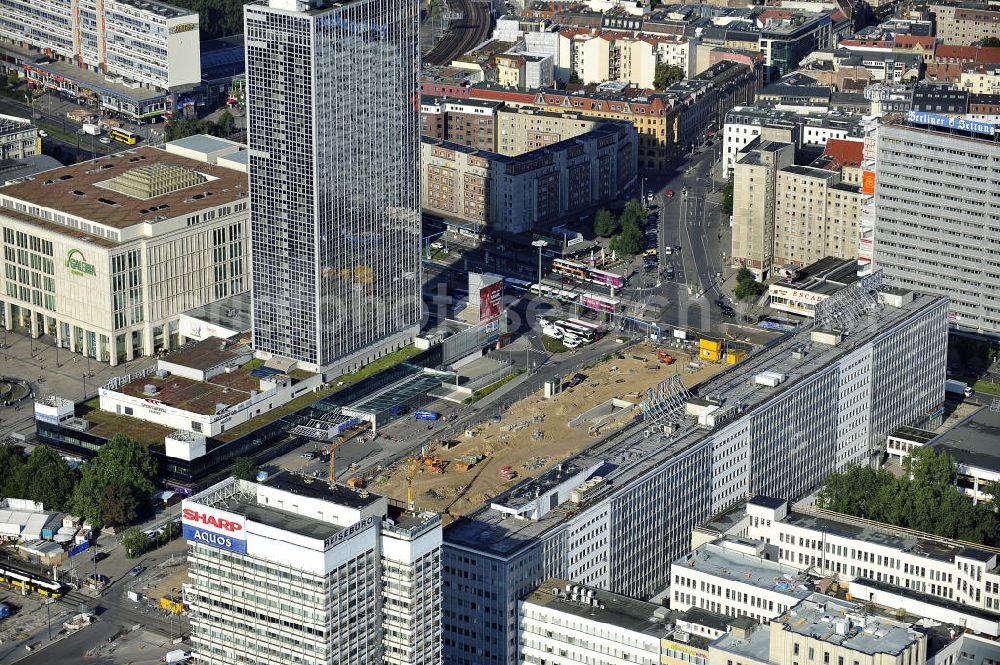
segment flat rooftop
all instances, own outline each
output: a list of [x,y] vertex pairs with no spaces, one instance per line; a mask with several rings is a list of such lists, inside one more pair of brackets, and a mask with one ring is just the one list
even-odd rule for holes
[[[856,260],[848,260],[830,256],[799,269],[795,277],[787,280],[779,280],[776,285],[823,294],[833,294],[858,281],[857,264]],[[832,176],[834,172],[821,169],[811,169],[811,171],[821,171]],[[807,167],[787,167],[791,168],[802,169]]]
[[46,62],[37,62],[30,64],[31,68],[41,70],[73,82],[82,87],[117,98],[126,99],[141,105],[166,98],[167,92],[160,89],[152,89],[140,86],[133,88],[101,72],[84,69],[70,62],[58,60],[50,60]]
[[220,366],[239,357],[245,357],[251,353],[249,348],[245,345],[214,337],[210,337],[187,345],[179,350],[169,353],[162,357],[162,361],[202,371]]
[[880,653],[899,654],[920,638],[921,634],[906,623],[870,613],[860,622],[851,621],[844,635],[837,631],[837,619],[860,612],[862,608],[854,603],[823,596],[816,596],[802,602],[788,610],[783,616],[772,621],[783,624],[783,629],[869,655]]
[[[162,379],[153,374],[138,378],[119,387],[113,391],[142,399],[153,400],[163,405],[202,415],[214,415],[220,411],[221,406],[233,406],[250,398],[250,391],[258,389],[260,385],[260,379],[251,375],[251,370],[245,366],[233,372],[220,374],[207,382],[196,381],[172,374]],[[146,384],[156,386],[157,390],[156,394],[146,394],[145,389]]]
[[745,656],[755,662],[768,662],[770,648],[770,627],[766,625],[757,625],[745,636],[736,637],[732,632],[728,632],[713,642],[711,646],[716,649],[729,653]]
[[[602,590],[578,585],[561,579],[552,578],[543,582],[540,586],[523,598],[523,602],[597,622],[612,625],[625,630],[661,637],[665,637],[670,631],[665,620],[667,615],[665,609],[661,606]],[[582,595],[588,600],[575,600],[567,591],[567,586],[583,590]],[[552,591],[558,590],[558,595]]]
[[200,321],[223,328],[240,332],[250,331],[252,325],[251,312],[250,291],[227,297],[187,311],[184,314]]
[[990,406],[984,406],[932,441],[930,445],[937,450],[945,450],[957,463],[993,471],[1000,471],[1000,411],[995,410]]
[[[598,473],[607,480],[582,504],[566,503],[536,520],[512,519],[485,504],[445,527],[445,541],[497,556],[506,557],[534,542],[545,533],[558,527],[576,513],[657,469],[671,459],[694,448],[705,445],[714,432],[697,426],[695,419],[680,420],[680,428],[667,438],[644,436],[648,421],[633,424],[590,446],[563,462],[572,463],[581,468],[600,465]],[[851,335],[836,346],[811,344],[809,328],[781,336],[744,360],[690,389],[694,396],[723,395],[726,401],[725,409],[738,404],[744,409],[743,418],[762,408],[800,381],[809,380],[821,369],[880,334],[890,325],[898,325],[943,302],[939,297],[916,293],[912,301],[899,308],[888,306],[870,312],[858,321]],[[788,377],[778,388],[761,387],[746,379],[764,371],[780,372]],[[811,346],[811,350],[799,358],[793,357],[791,351],[803,345]],[[528,480],[513,488],[519,492],[530,490],[534,480]],[[493,497],[492,503],[503,503],[512,489]]]
[[937,433],[919,428],[910,426],[903,426],[892,432],[889,436],[904,439],[922,444],[926,444],[939,436]]
[[363,491],[359,491],[339,484],[332,487],[325,481],[314,481],[309,478],[287,472],[272,476],[265,485],[300,496],[321,500],[355,509],[362,509],[382,500],[382,496]]
[[[175,218],[245,199],[248,193],[248,181],[245,173],[181,156],[157,148],[143,147],[113,154],[89,161],[48,171],[23,182],[0,188],[0,194],[25,202],[118,229],[124,229],[146,222],[154,224],[164,219]],[[137,168],[152,165],[167,165],[208,177],[200,183],[148,198],[138,198],[100,185],[128,172],[132,175],[155,176],[144,171],[134,172]],[[70,228],[55,224],[56,228]]]
[[693,552],[674,561],[676,566],[729,580],[733,583],[747,584],[762,589],[801,599],[807,598],[812,592],[813,585],[809,576],[793,566],[786,565],[757,556],[729,549],[717,543],[706,543]]

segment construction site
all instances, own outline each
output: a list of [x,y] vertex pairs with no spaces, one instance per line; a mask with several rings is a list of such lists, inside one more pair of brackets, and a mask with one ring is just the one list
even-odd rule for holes
[[674,374],[680,375],[685,386],[694,386],[728,367],[725,363],[707,362],[696,353],[691,355],[672,349],[668,353],[649,342],[643,342],[570,376],[555,377],[545,387],[474,426],[455,439],[434,442],[420,455],[402,460],[364,480],[373,491],[401,502],[411,503],[416,509],[440,512],[446,523],[474,509],[522,479],[535,476],[620,429],[640,415],[640,404],[650,389]]

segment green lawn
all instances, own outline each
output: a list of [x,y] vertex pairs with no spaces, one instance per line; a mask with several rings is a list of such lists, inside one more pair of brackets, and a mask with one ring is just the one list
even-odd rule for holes
[[991,394],[991,395],[1000,396],[1000,384],[994,383],[987,381],[980,380],[975,382],[974,387],[973,385],[975,391]]
[[541,335],[540,338],[543,346],[548,353],[559,353],[569,351],[568,347],[559,340],[545,335]]
[[480,400],[499,389],[501,387],[514,379],[525,371],[524,369],[519,369],[511,374],[481,389],[474,391],[472,395],[463,402],[466,404],[471,404]]

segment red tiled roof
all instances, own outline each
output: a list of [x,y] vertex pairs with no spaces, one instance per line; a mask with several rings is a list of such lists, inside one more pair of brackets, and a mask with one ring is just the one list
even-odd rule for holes
[[940,63],[947,63],[966,62],[978,64],[985,64],[1000,63],[1000,47],[974,47],[940,44],[935,48],[934,61]]
[[936,42],[936,38],[932,36],[899,35],[895,39],[895,46],[900,47],[912,47],[921,46],[927,48],[933,48]]
[[830,138],[827,142],[823,156],[829,157],[831,161],[826,168],[833,170],[846,166],[860,166],[863,159],[863,142],[859,141],[839,139],[834,139]]

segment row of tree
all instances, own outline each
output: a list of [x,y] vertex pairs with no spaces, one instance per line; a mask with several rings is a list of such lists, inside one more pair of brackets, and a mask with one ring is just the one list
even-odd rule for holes
[[171,4],[186,9],[197,11],[199,15],[199,28],[201,37],[207,39],[243,33],[243,6],[247,0],[171,0]]
[[0,496],[24,498],[43,503],[46,509],[79,515],[97,526],[123,527],[135,523],[152,512],[152,499],[157,471],[157,462],[144,447],[128,436],[118,434],[100,449],[97,455],[79,470],[72,469],[58,453],[47,446],[39,445],[27,457],[20,447],[0,445]]
[[235,117],[228,111],[223,111],[217,121],[182,118],[173,119],[170,123],[165,126],[165,132],[166,140],[171,141],[198,134],[207,134],[224,138],[231,136],[236,130]]
[[900,478],[885,469],[854,466],[828,477],[818,495],[817,505],[822,508],[862,518],[959,540],[982,544],[993,544],[998,518],[991,503],[974,505],[972,499],[954,486],[956,470],[953,459],[944,451],[938,452],[929,448],[919,448],[911,453],[904,468],[906,473]]
[[616,252],[619,256],[634,255],[642,250],[643,229],[646,212],[641,202],[636,199],[631,199],[617,218],[609,211],[604,209],[597,211],[594,220],[594,231],[597,236],[611,239],[609,246],[611,250]]

